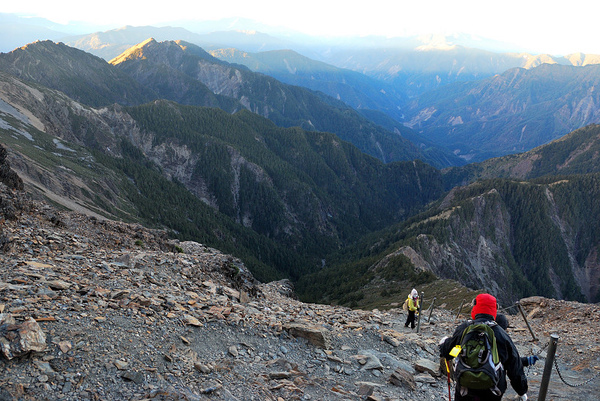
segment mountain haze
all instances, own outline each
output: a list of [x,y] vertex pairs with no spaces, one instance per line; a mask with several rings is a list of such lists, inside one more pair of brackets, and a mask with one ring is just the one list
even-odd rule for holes
[[559,57],[546,54],[537,54],[506,52],[496,52],[457,45],[443,41],[443,45],[425,45],[402,48],[375,44],[371,46],[351,46],[335,48],[323,55],[323,61],[339,67],[359,72],[393,86],[398,91],[403,91],[412,98],[456,82],[466,82],[484,79],[514,68],[532,69],[543,64],[554,64],[570,66],[580,66],[597,64],[600,59],[597,55],[588,55],[580,53]]
[[129,26],[125,26],[118,29],[102,32],[96,32],[89,34],[75,36],[71,36],[65,39],[65,44],[79,49],[102,58],[108,61],[118,56],[132,47],[146,40],[151,37],[159,41],[178,39],[194,43],[201,43],[202,36],[183,28],[175,27]]
[[69,34],[61,30],[49,21],[41,18],[24,18],[18,15],[5,13],[0,12],[0,52],[8,52],[32,42],[39,40],[59,40]]
[[317,91],[321,91],[332,97],[336,98],[356,109],[370,109],[382,111],[396,119],[402,118],[402,106],[408,102],[408,97],[403,93],[398,93],[389,85],[353,71],[338,68],[328,64],[310,59],[292,50],[284,50],[256,53],[243,52],[235,49],[218,49],[210,52],[213,56],[231,63],[245,65],[253,71],[269,75],[283,82],[308,88]]

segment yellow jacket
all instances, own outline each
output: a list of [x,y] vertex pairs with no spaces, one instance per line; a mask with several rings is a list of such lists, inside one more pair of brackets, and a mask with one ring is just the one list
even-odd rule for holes
[[407,306],[409,311],[413,311],[414,312],[418,310],[419,305],[419,301],[418,299],[414,300],[409,294],[407,301]]

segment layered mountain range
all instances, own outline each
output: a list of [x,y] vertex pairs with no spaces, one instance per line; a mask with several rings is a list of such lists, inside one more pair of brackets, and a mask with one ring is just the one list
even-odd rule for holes
[[[0,55],[0,134],[12,164],[32,194],[102,218],[121,219],[169,229],[173,236],[199,241],[241,257],[259,279],[293,278],[304,297],[354,305],[375,304],[376,298],[395,297],[394,287],[431,283],[437,276],[495,292],[506,303],[531,294],[597,302],[599,295],[597,186],[599,129],[595,124],[595,66],[577,67],[546,65],[527,70],[517,69],[479,81],[457,83],[409,100],[409,93],[388,86],[397,98],[393,102],[370,91],[375,81],[346,71],[332,69],[314,80],[338,82],[329,94],[289,84],[309,86],[306,71],[314,65],[290,51],[250,57],[288,83],[214,57],[227,52],[208,52],[190,42],[147,39],[108,61],[61,43],[39,42]],[[361,111],[359,103],[350,106],[332,94],[344,91],[340,81],[370,104]],[[393,118],[389,104],[401,104],[405,122],[420,132],[414,132]],[[460,167],[464,160],[529,150],[525,152]],[[288,75],[273,66],[285,59]],[[528,150],[584,126],[555,142]],[[520,181],[544,176],[540,181]]]
[[[277,37],[275,31],[267,29],[272,35],[254,31],[210,31],[210,26],[193,25],[193,31],[174,27],[124,27],[120,29],[66,38],[64,43],[110,60],[152,36],[161,41],[184,40],[189,44],[198,45],[222,60],[246,66],[252,70],[272,76],[280,81],[325,93],[334,98],[359,111],[372,121],[374,112],[384,113],[398,122],[399,134],[419,145],[421,149],[436,152],[419,158],[440,168],[445,163],[456,165],[528,150],[562,136],[573,130],[597,121],[597,116],[583,110],[591,105],[584,89],[590,87],[589,74],[579,72],[580,67],[597,65],[600,59],[597,55],[578,53],[561,56],[500,51],[508,47],[479,39],[475,41],[465,35],[443,36],[425,36],[410,38],[388,38],[368,37],[349,40],[317,40],[308,37],[302,38],[292,35]],[[402,155],[384,155],[363,145],[357,145],[364,151],[385,161],[404,160]],[[304,120],[309,129],[325,130],[340,134],[330,126],[312,126]],[[548,127],[551,114],[559,114],[557,122]],[[527,99],[521,99],[518,94],[523,90],[531,91]],[[515,69],[527,69],[528,73],[508,72]],[[473,101],[481,107],[470,110]],[[552,69],[547,65],[570,67]],[[406,126],[413,127],[417,132],[407,130]],[[509,114],[510,121],[501,120]],[[440,145],[445,149],[440,156]],[[450,89],[447,84],[457,84]]]

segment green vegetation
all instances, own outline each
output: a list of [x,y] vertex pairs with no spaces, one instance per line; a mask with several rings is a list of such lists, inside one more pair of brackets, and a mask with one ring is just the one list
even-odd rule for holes
[[[217,109],[183,106],[168,102],[156,102],[147,105],[126,109],[144,129],[155,134],[154,145],[185,143],[197,158],[191,178],[186,176],[188,189],[195,182],[204,182],[220,213],[239,223],[244,223],[254,231],[298,252],[312,260],[313,267],[332,250],[347,244],[372,230],[380,229],[391,221],[396,221],[415,212],[422,205],[436,198],[442,191],[439,171],[419,162],[410,162],[385,164],[360,152],[354,147],[331,134],[304,131],[298,128],[281,128],[261,117],[246,111],[231,115]],[[291,276],[298,277],[303,273],[298,271]],[[413,178],[420,177],[421,185]]]
[[78,49],[73,48],[61,43],[55,43],[48,40],[33,43],[9,53],[0,53],[0,70],[14,75],[24,80],[33,81],[46,87],[61,91],[73,99],[89,106],[98,107],[118,103],[125,105],[144,103],[156,97],[154,93],[136,82],[129,76],[115,69],[104,60]]
[[[158,228],[168,228],[174,236],[183,240],[194,240],[242,258],[260,281],[268,281],[280,278],[290,270],[299,269],[303,260],[282,246],[243,227],[224,216],[220,215],[193,195],[180,183],[168,181],[154,164],[146,160],[139,150],[124,140],[122,146],[123,158],[117,159],[99,153],[95,155],[101,163],[110,168],[123,174],[127,178],[122,181],[124,196],[136,207],[139,217],[148,225]],[[281,268],[279,272],[274,269]]]
[[[505,299],[514,299],[534,295],[584,301],[582,290],[576,282],[570,255],[574,256],[578,265],[583,267],[589,255],[595,254],[600,238],[600,207],[597,200],[600,195],[600,174],[588,174],[579,176],[549,177],[528,182],[499,179],[481,181],[454,191],[452,201],[441,213],[439,203],[433,204],[429,210],[382,231],[366,236],[359,242],[339,252],[329,255],[327,266],[318,272],[302,277],[297,286],[299,292],[309,301],[324,301],[353,306],[381,306],[390,303],[390,298],[399,297],[412,287],[422,287],[434,281],[435,276],[431,273],[419,272],[406,257],[397,251],[405,247],[410,247],[432,264],[433,258],[429,244],[435,242],[451,251],[452,244],[459,243],[459,258],[449,265],[452,258],[439,260],[442,264],[435,270],[443,277],[451,278],[474,288],[485,288],[489,283],[469,274],[467,252],[469,248],[476,249],[482,236],[493,245],[495,265],[488,280],[500,280]],[[597,283],[590,283],[593,303],[600,299]],[[432,287],[433,297],[442,295]]]
[[581,174],[600,172],[600,165],[597,160],[600,153],[600,125],[593,124],[572,132],[558,140],[524,153],[505,156],[467,165],[462,167],[456,167],[445,170],[443,175],[444,187],[448,190],[458,185],[462,185],[482,179],[498,178],[531,179],[546,176],[551,176]]

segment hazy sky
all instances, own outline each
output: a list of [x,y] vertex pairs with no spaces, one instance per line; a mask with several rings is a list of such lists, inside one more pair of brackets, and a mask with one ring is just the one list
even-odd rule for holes
[[214,20],[231,17],[244,17],[271,25],[284,26],[307,34],[332,36],[351,35],[366,35],[407,36],[416,34],[464,32],[492,39],[513,43],[540,53],[549,53],[557,55],[579,52],[600,54],[600,36],[597,30],[600,4],[592,0],[573,0],[561,2],[559,8],[554,1],[521,0],[486,1],[482,0],[372,0],[356,2],[349,0],[304,0],[292,2],[265,0],[168,0],[158,7],[155,1],[104,0],[97,2],[88,2],[64,0],[23,0],[6,2],[0,6],[0,12],[11,13],[23,13],[46,18],[59,23],[81,21],[117,27],[128,25],[151,25],[160,26],[166,22],[185,19]]

